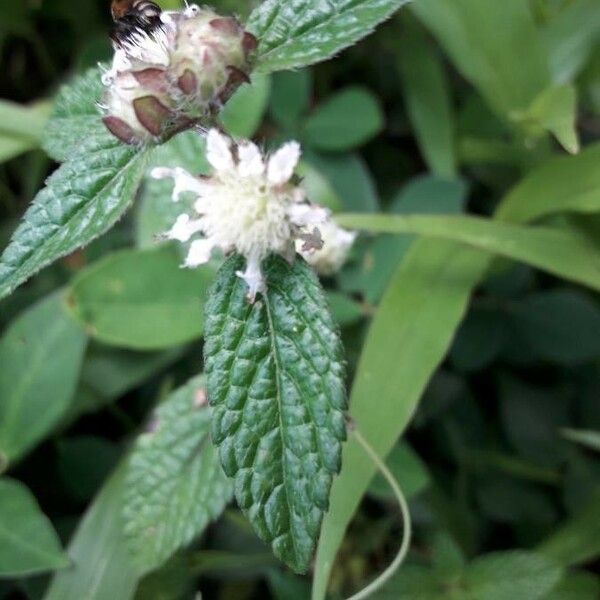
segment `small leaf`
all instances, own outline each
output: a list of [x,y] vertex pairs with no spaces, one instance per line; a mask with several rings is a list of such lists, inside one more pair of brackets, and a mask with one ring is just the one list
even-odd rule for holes
[[376,97],[366,89],[358,87],[350,87],[339,92],[317,108],[306,120],[304,126],[304,136],[305,144],[320,150],[331,151],[341,151],[350,150],[367,142],[382,129],[384,122],[384,116]]
[[33,306],[12,323],[0,341],[0,455],[11,462],[18,459],[52,430],[69,408],[78,378],[86,344],[86,335],[67,314],[63,307],[63,301],[61,295],[53,295]]
[[581,430],[565,428],[561,430],[562,436],[569,441],[574,442],[595,451],[600,452],[600,431],[585,430]]
[[242,85],[227,103],[220,114],[220,119],[226,131],[232,136],[244,138],[252,138],[260,126],[267,108],[271,89],[271,82],[270,77],[264,74],[254,74],[250,85]]
[[540,214],[545,216],[567,211],[572,212],[592,213],[600,212],[600,170],[597,166],[600,162],[600,142],[589,146],[576,156],[564,156],[550,159],[532,172],[520,183],[511,190],[500,206],[497,215],[499,219],[523,222],[539,218]]
[[531,600],[541,599],[556,586],[562,575],[562,569],[552,561],[541,555],[530,552],[520,551],[510,551],[490,554],[478,558],[468,566],[464,578],[464,586],[470,591],[471,597],[489,600],[512,600],[516,598]]
[[139,437],[129,460],[124,501],[125,531],[136,560],[145,573],[159,566],[177,550],[201,534],[210,521],[218,517],[232,495],[231,484],[223,472],[209,437],[210,415],[206,405],[206,397],[202,378],[196,378],[175,392],[157,408],[150,422],[148,431]]
[[376,184],[365,162],[357,154],[329,155],[318,155],[310,153],[307,157],[307,161],[317,169],[329,182],[333,190],[341,200],[345,209],[358,212],[375,212],[379,205]]
[[420,28],[407,19],[398,39],[397,59],[402,82],[402,89],[409,117],[422,153],[432,173],[443,177],[452,178],[456,175],[456,168],[454,118],[447,78],[441,57],[437,54],[430,41]]
[[0,162],[8,160],[22,153],[39,147],[42,134],[50,109],[49,103],[44,101],[30,106],[23,106],[7,101],[0,100]]
[[242,267],[243,260],[237,256],[229,259],[221,269],[206,304],[206,367],[209,397],[213,410],[212,435],[226,473],[235,479],[235,493],[239,504],[260,537],[271,544],[276,555],[297,572],[305,572],[309,565],[324,513],[327,509],[332,478],[340,469],[341,445],[345,437],[344,413],[346,402],[342,348],[322,290],[312,270],[299,257],[292,266],[279,257],[273,256],[264,261],[268,291],[252,305],[246,300],[247,285],[234,274]]
[[83,74],[61,88],[56,98],[54,111],[47,124],[43,138],[43,148],[54,159],[61,162],[66,161],[89,149],[104,147],[115,140],[103,124],[98,106],[104,87],[101,80],[101,67],[96,67]]
[[560,144],[571,154],[578,154],[580,145],[576,127],[577,113],[577,93],[574,85],[563,85],[556,87],[551,87],[544,91],[535,99],[530,108],[524,116],[526,126],[538,127],[553,134]]
[[123,530],[122,514],[124,469],[122,464],[107,482],[82,519],[69,545],[68,554],[72,562],[72,566],[55,575],[43,599],[47,600],[130,600],[133,596],[141,574],[135,563],[127,545]]
[[578,514],[569,520],[556,531],[549,536],[538,548],[539,552],[549,557],[553,560],[565,566],[571,566],[588,562],[597,558],[600,554],[600,495],[597,493],[591,497],[587,506]]
[[313,83],[311,69],[304,69],[295,71],[282,71],[273,75],[273,85],[270,106],[270,112],[276,122],[285,128],[296,128],[303,114],[308,110],[311,100]]
[[[136,223],[136,236],[137,246],[141,248],[154,248],[160,241],[155,238],[168,231],[174,224],[178,215],[184,210],[181,203],[170,201],[173,188],[172,182],[167,179],[156,180],[146,174],[141,191]],[[210,173],[210,167],[205,157],[205,139],[195,131],[188,131],[179,134],[167,142],[157,147],[152,151],[147,172],[149,173],[152,167],[180,167],[195,175]]]
[[68,557],[62,551],[58,537],[54,531],[50,522],[41,511],[34,497],[23,484],[3,477],[0,481],[0,577],[20,577],[60,569],[69,565]]
[[[394,448],[387,457],[386,464],[398,482],[405,496],[409,499],[419,494],[430,485],[430,476],[424,463],[417,453],[407,443],[401,443]],[[373,480],[369,489],[369,493],[378,497],[390,500],[395,498],[393,491],[390,487],[389,483],[381,474],[377,474]]]
[[136,148],[125,146],[115,139],[104,138],[95,145],[91,141],[49,178],[46,187],[38,193],[0,259],[0,298],[8,294],[34,274],[48,264],[88,243],[106,231],[118,220],[132,201],[142,176],[145,153]]
[[258,56],[259,68],[264,71],[273,71],[291,69],[308,65],[327,59],[371,33],[376,26],[388,18],[408,0],[341,0],[323,2],[318,0],[265,0],[250,16],[248,28],[259,40]]
[[181,269],[181,259],[176,249],[171,245],[152,250],[127,250],[112,254],[79,274],[73,282],[69,290],[68,303],[73,315],[83,324],[90,335],[108,344],[139,350],[163,349],[199,338],[203,331],[202,312],[203,298],[214,274],[209,268],[199,270]]

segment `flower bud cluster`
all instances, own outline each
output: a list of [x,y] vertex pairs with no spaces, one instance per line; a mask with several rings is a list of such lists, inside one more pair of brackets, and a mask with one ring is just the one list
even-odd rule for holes
[[257,44],[256,40],[234,17],[222,17],[210,9],[191,5],[182,11],[164,11],[160,16],[160,23],[157,27],[144,29],[140,27],[114,42],[115,52],[112,67],[102,78],[106,88],[101,107],[104,114],[103,121],[107,128],[122,141],[130,144],[165,140],[179,131],[204,120],[220,108],[243,82],[248,81],[252,58]]

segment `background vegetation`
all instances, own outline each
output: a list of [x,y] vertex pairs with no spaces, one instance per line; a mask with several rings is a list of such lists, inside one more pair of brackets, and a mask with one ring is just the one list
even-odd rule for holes
[[[272,144],[294,137],[306,148],[301,170],[312,197],[338,211],[363,215],[343,218],[345,224],[389,233],[362,235],[344,271],[324,283],[342,331],[349,364],[353,415],[390,466],[410,500],[415,536],[408,563],[377,599],[410,598],[592,600],[599,597],[600,513],[600,311],[597,295],[600,285],[600,11],[597,0],[416,0],[371,36],[334,60],[309,69],[260,76],[228,105],[222,121],[231,134],[258,137]],[[168,184],[146,181],[130,214],[95,243],[46,269],[0,304],[0,532],[0,598],[185,600],[201,589],[205,599],[309,599],[312,579],[292,576],[253,535],[233,504],[191,544],[186,544],[230,498],[226,481],[215,496],[195,505],[203,486],[190,475],[219,476],[196,462],[195,450],[208,429],[202,415],[181,420],[195,400],[186,382],[202,370],[202,325],[199,301],[212,277],[211,269],[190,273],[176,268],[180,258],[175,248],[157,245],[155,237],[171,219]],[[110,57],[108,0],[33,0],[0,5],[0,249],[5,247],[20,217],[55,166],[39,146],[54,94],[67,78]],[[384,481],[374,478],[361,502],[331,573],[330,597],[343,599],[387,566],[399,545],[402,528],[396,505]],[[351,443],[344,457],[348,467],[334,485],[331,511],[349,522],[373,469]],[[183,134],[162,148],[152,161],[203,170],[202,148],[193,134]],[[314,574],[314,598],[323,598],[333,553],[345,532],[334,519],[326,519]],[[495,216],[493,230],[472,230],[456,215]],[[175,539],[160,538],[152,547],[144,537],[155,522],[166,522]],[[242,0],[224,0],[215,7],[245,16],[252,7]],[[150,437],[156,420],[173,425]]]

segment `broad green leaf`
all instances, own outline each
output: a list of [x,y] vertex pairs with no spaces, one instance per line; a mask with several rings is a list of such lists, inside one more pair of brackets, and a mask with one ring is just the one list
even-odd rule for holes
[[39,147],[42,134],[51,108],[49,102],[42,102],[29,106],[22,106],[8,101],[0,100],[0,163],[24,152]]
[[592,244],[580,237],[569,232],[556,229],[515,225],[495,220],[463,216],[434,217],[382,215],[359,215],[345,214],[336,216],[337,221],[344,227],[383,233],[409,233],[460,242],[472,247],[529,264],[560,277],[580,283],[600,291],[600,255]]
[[161,374],[166,367],[180,358],[183,352],[181,347],[159,352],[135,352],[112,347],[102,346],[98,344],[92,344],[87,353],[81,371],[80,384],[68,415],[69,421],[84,413],[99,410],[114,401],[152,377]]
[[334,317],[340,326],[347,326],[355,323],[366,315],[361,305],[349,296],[339,292],[332,291],[327,293],[328,303]]
[[375,181],[362,158],[355,154],[343,155],[318,155],[311,153],[307,155],[307,161],[315,167],[329,182],[331,186],[341,200],[344,209],[359,212],[373,212],[377,210],[379,203]]
[[444,48],[461,74],[474,85],[492,107],[504,118],[510,118],[512,111],[526,110],[540,93],[550,85],[550,78],[546,50],[527,3],[521,0],[444,0],[420,0],[411,5],[411,9],[432,32]]
[[[407,444],[403,443],[396,446],[389,454],[386,462],[387,466],[398,482],[405,496],[409,499],[417,495],[427,488],[430,482],[430,476],[424,463],[417,453]],[[369,489],[370,494],[390,500],[394,500],[394,495],[389,484],[380,473],[373,480]]]
[[384,115],[376,97],[365,88],[357,87],[350,87],[339,92],[319,106],[315,110],[306,120],[303,127],[304,139],[305,144],[319,150],[332,151],[343,151],[350,150],[367,142],[382,129],[384,122]]
[[220,120],[229,135],[244,138],[253,138],[261,124],[268,104],[271,88],[271,80],[269,76],[264,74],[254,74],[250,85],[244,85],[239,88],[220,113]]
[[420,149],[431,172],[442,177],[453,178],[456,173],[456,168],[454,119],[446,73],[440,58],[425,35],[407,18],[399,34],[397,57],[402,83],[402,89],[407,111],[415,133]]
[[567,428],[561,430],[561,435],[568,440],[579,444],[590,449],[600,452],[600,433],[599,431],[571,429]]
[[558,563],[567,566],[571,566],[583,563],[596,559],[600,556],[600,496],[597,494],[591,498],[587,507],[580,513],[567,522],[555,532],[550,535],[537,549],[540,553],[549,557]]
[[238,503],[261,538],[272,545],[275,554],[296,572],[305,572],[309,565],[324,513],[327,509],[332,478],[340,469],[341,446],[346,434],[343,410],[346,406],[343,354],[337,332],[320,285],[312,270],[299,258],[292,266],[276,255],[264,261],[268,290],[253,305],[246,299],[247,285],[234,274],[243,266],[243,260],[234,255],[222,267],[206,304],[206,334],[205,357],[209,399],[213,408],[212,439],[217,446],[225,472],[235,479],[235,492]]
[[145,433],[140,435],[130,457],[126,477],[123,513],[126,533],[135,559],[145,573],[159,566],[177,550],[199,536],[209,523],[219,516],[232,495],[231,484],[223,472],[209,435],[210,419],[203,379],[198,377],[170,395],[156,410]]
[[310,595],[310,584],[305,580],[289,574],[276,570],[271,570],[268,574],[267,578],[270,589],[273,595],[274,600],[306,600]]
[[328,59],[372,32],[375,27],[388,18],[408,0],[339,0],[334,3],[315,0],[266,0],[252,12],[247,27],[259,39],[258,58],[258,69],[265,71],[273,71],[291,69],[305,66]]
[[270,107],[270,113],[278,123],[287,128],[295,128],[304,113],[308,110],[311,99],[313,82],[310,68],[296,71],[284,71],[276,73],[272,76],[273,83]]
[[588,361],[592,361],[600,356],[600,309],[595,301],[576,290],[557,289],[544,292],[539,292],[529,295],[519,302],[512,304],[509,312],[511,327],[518,330],[520,343],[525,342],[530,349],[543,359],[554,361],[560,364],[573,365]]
[[553,134],[560,144],[571,154],[578,154],[580,146],[576,125],[577,115],[577,93],[574,85],[564,85],[547,88],[536,98],[527,112],[522,118],[526,127],[532,128],[532,132],[535,136],[535,129],[546,130]]
[[373,600],[442,600],[450,598],[454,600],[512,600],[516,599],[541,600],[556,586],[562,575],[561,568],[543,556],[531,552],[519,551],[510,551],[488,554],[480,557],[468,565],[450,573],[446,573],[417,566],[402,567],[392,580],[379,592],[372,596]]
[[[338,277],[345,290],[360,292],[368,303],[377,304],[384,292],[398,264],[412,243],[414,237],[407,235],[380,235],[369,244],[364,253],[355,263],[346,267]],[[434,176],[420,176],[408,181],[393,198],[389,206],[390,212],[409,215],[413,213],[424,214],[458,214],[463,211],[467,194],[467,186],[461,180],[451,180]]]
[[160,349],[178,345],[200,337],[203,328],[202,309],[204,295],[214,275],[209,268],[196,270],[181,269],[181,259],[175,247],[170,245],[151,250],[126,250],[112,254],[79,274],[70,287],[68,295],[68,304],[74,316],[83,324],[90,335],[108,344],[139,350]]
[[[413,244],[397,270],[379,306],[364,346],[354,383],[350,405],[351,415],[362,433],[381,456],[386,456],[413,415],[419,400],[433,372],[439,365],[451,342],[455,329],[466,311],[471,291],[485,272],[489,263],[483,255],[451,243],[432,240],[420,240]],[[345,531],[376,469],[360,445],[350,438],[343,451],[342,470],[332,487],[329,512],[325,518],[316,558],[312,598],[322,600],[325,596],[329,574]],[[373,410],[373,398],[377,398],[377,410]]]
[[133,199],[143,173],[145,153],[136,148],[124,145],[114,138],[104,138],[96,145],[91,142],[65,163],[48,179],[46,187],[38,193],[0,259],[0,298],[8,294],[43,267],[83,246],[109,229],[122,215]]
[[68,547],[68,554],[73,566],[54,576],[43,600],[128,600],[133,597],[137,583],[141,574],[127,545],[127,541],[123,532],[124,525],[122,515],[125,467],[121,465],[107,482],[82,519]]
[[4,100],[0,100],[0,134],[11,134],[28,138],[35,142],[39,142],[51,109],[50,103],[46,101],[39,102],[29,106],[25,106]]
[[547,24],[542,33],[549,57],[550,67],[554,81],[561,84],[572,80],[584,65],[589,55],[600,38],[600,5],[594,0],[577,0],[567,5]]
[[[362,432],[381,456],[386,456],[406,427],[429,380],[446,353],[455,332],[466,310],[470,295],[489,267],[491,261],[482,254],[444,241],[423,239],[414,243],[392,280],[371,325],[356,374],[350,406],[352,415]],[[375,471],[359,446],[350,439],[343,452],[343,469],[333,485],[330,500],[330,510],[324,520],[315,563],[312,600],[323,600],[335,557],[347,527]],[[512,204],[505,208],[506,198],[496,211],[504,220],[518,223],[543,217],[546,210],[550,213],[589,207],[590,199],[600,193],[600,184],[581,187],[576,165],[547,208],[540,200],[534,203],[535,209],[524,216],[520,211],[521,203],[527,203],[529,195],[522,190],[536,189],[532,184],[548,166],[544,165],[527,177],[509,196]],[[580,166],[582,179],[590,176],[586,153],[563,160]],[[372,411],[372,400],[378,398],[378,411]]]
[[185,206],[180,202],[171,202],[173,187],[172,182],[166,179],[158,180],[150,177],[149,173],[152,167],[180,167],[195,175],[206,175],[211,171],[205,156],[205,139],[195,131],[187,131],[176,136],[167,142],[153,149],[151,155],[147,172],[140,194],[140,200],[136,217],[136,243],[141,248],[154,248],[160,241],[157,237],[169,230],[175,222],[178,215],[185,211]]
[[0,481],[0,577],[20,577],[60,569],[68,566],[69,560],[62,550],[58,537],[54,531],[50,522],[42,512],[31,492],[20,482],[3,477]]
[[551,159],[534,171],[511,191],[503,201],[497,212],[497,217],[504,220],[523,222],[565,211],[587,213],[600,212],[600,170],[597,166],[600,162],[600,143],[596,143],[583,150],[579,155],[572,157],[562,157]]
[[52,430],[67,411],[72,401],[86,345],[86,336],[64,309],[62,296],[55,294],[30,308],[12,323],[0,341],[0,455],[10,462],[16,461]]
[[479,598],[487,600],[513,600],[517,598],[532,600],[541,599],[555,587],[562,575],[562,569],[552,561],[542,555],[523,551],[510,551],[490,554],[478,558],[467,567],[464,577],[464,585],[467,591],[463,598]]
[[581,571],[567,574],[552,591],[549,595],[545,596],[543,600],[596,600],[600,595],[600,578],[586,571]]
[[47,124],[43,138],[43,148],[54,159],[62,162],[72,159],[78,155],[115,145],[117,142],[103,124],[98,107],[104,87],[101,80],[102,67],[95,67],[62,87],[56,97],[54,111]]
[[0,129],[0,163],[7,161],[21,154],[34,149],[38,146],[38,143],[28,138],[4,133]]
[[295,172],[302,178],[302,184],[310,201],[327,208],[334,212],[339,212],[342,208],[343,203],[341,199],[337,194],[326,177],[316,168],[309,163],[301,160]]

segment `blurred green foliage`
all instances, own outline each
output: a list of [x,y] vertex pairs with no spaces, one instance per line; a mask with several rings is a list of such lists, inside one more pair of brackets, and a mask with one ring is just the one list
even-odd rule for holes
[[[600,308],[596,291],[572,283],[580,266],[597,274],[597,255],[578,261],[551,244],[537,245],[548,264],[561,264],[562,278],[446,241],[422,238],[410,230],[398,235],[362,235],[343,271],[325,282],[335,317],[341,325],[353,385],[352,405],[373,444],[382,452],[409,497],[416,533],[408,564],[377,599],[450,598],[457,600],[592,600],[599,596],[600,518]],[[190,599],[199,588],[206,599],[308,599],[311,579],[289,575],[254,536],[233,506],[198,539],[150,574],[134,562],[124,533],[125,461],[132,441],[155,417],[185,395],[185,388],[172,392],[202,370],[201,297],[213,272],[208,268],[199,279],[176,269],[178,253],[155,238],[174,221],[168,185],[146,178],[133,210],[106,235],[43,271],[0,304],[0,453],[0,483],[0,598],[65,600]],[[331,61],[310,68],[258,76],[230,102],[220,119],[230,134],[259,137],[268,147],[293,136],[304,144],[301,172],[312,198],[340,213],[444,216],[455,237],[452,216],[496,217],[514,228],[533,222],[600,250],[600,3],[595,0],[416,0],[368,38]],[[56,165],[41,148],[42,133],[59,85],[110,56],[108,0],[25,0],[0,4],[0,247],[5,248],[18,220]],[[402,528],[390,493],[351,445],[331,501],[338,523],[327,521],[317,560],[313,598],[344,598],[386,567],[399,543]],[[199,140],[186,132],[156,151],[151,164],[183,165],[200,173],[206,169]],[[256,2],[222,0],[215,7],[246,17]],[[4,538],[8,523],[17,528],[25,545]],[[194,537],[195,530],[176,537],[171,551]],[[66,548],[73,567],[48,575],[66,564],[58,537]]]

